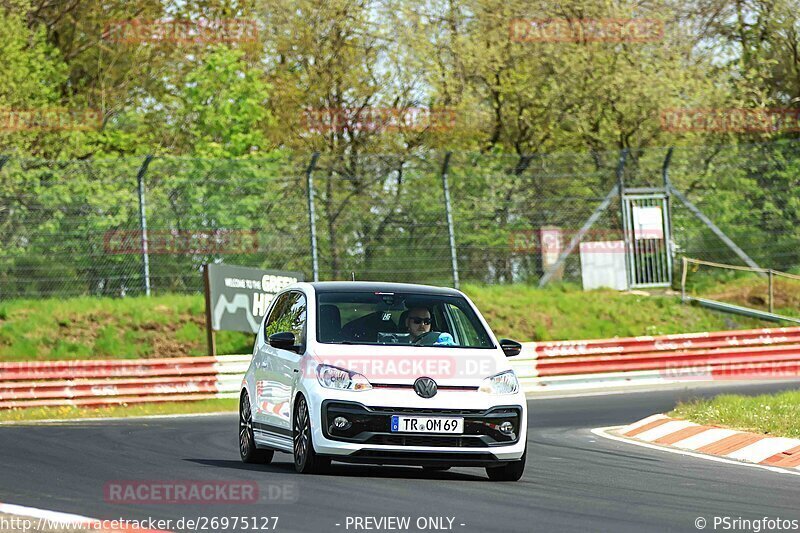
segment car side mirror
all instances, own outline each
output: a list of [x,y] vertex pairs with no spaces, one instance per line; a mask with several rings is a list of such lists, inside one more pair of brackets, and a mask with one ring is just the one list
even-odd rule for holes
[[500,345],[506,357],[510,357],[518,355],[521,351],[522,347],[521,343],[508,339],[500,339]]
[[295,335],[291,332],[278,332],[269,336],[269,344],[274,348],[292,351],[296,351],[297,349],[295,345],[296,340]]

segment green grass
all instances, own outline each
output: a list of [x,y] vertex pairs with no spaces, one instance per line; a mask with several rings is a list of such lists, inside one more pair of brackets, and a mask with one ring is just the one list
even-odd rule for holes
[[757,396],[721,395],[711,399],[699,399],[680,404],[668,415],[689,420],[700,424],[718,425],[740,430],[785,437],[800,438],[800,391],[793,390],[774,394]]
[[[206,351],[204,301],[201,295],[168,295],[164,296],[125,298],[90,298],[6,301],[0,308],[0,361],[167,357],[204,355]],[[616,336],[649,335],[764,326],[769,324],[683,305],[676,296],[645,296],[609,290],[583,291],[575,285],[563,284],[541,289],[524,285],[487,286],[467,285],[463,289],[477,304],[497,335],[523,341],[601,338]],[[221,354],[248,353],[252,351],[253,336],[244,332],[217,332],[217,351]]]
[[506,337],[522,341],[604,338],[618,336],[655,335],[757,327],[765,327],[768,323],[719,313],[681,304],[678,297],[671,295],[645,295],[608,290],[583,291],[575,285],[563,284],[541,289],[528,286],[486,286],[466,285],[463,289],[477,305],[498,337]]
[[[53,300],[21,300],[4,302],[0,308],[0,361],[158,357],[206,354],[203,296],[170,295],[118,299],[81,298]],[[599,338],[603,337],[674,333],[752,327],[764,324],[750,319],[740,319],[681,304],[677,297],[669,295],[646,296],[606,290],[584,292],[578,286],[563,284],[541,289],[525,285],[503,286],[465,285],[464,290],[476,303],[497,335],[522,341]],[[59,407],[16,410],[0,410],[0,421],[132,416],[235,410],[236,400],[212,400],[207,401],[92,408]],[[217,332],[218,353],[249,353],[252,349],[252,335],[238,332]]]
[[[163,357],[193,355],[205,355],[206,349],[204,302],[202,296],[168,295],[148,298],[142,297],[118,299],[85,297],[68,299],[22,300],[4,302],[0,311],[0,361]],[[217,353],[249,353],[252,349],[252,335],[227,331],[217,333]]]
[[101,407],[74,407],[66,406],[0,410],[0,422],[18,422],[55,419],[63,420],[85,418],[118,417],[124,417],[219,412],[228,411],[233,412],[237,411],[238,399],[213,399],[188,402],[169,402],[149,404],[141,404]]

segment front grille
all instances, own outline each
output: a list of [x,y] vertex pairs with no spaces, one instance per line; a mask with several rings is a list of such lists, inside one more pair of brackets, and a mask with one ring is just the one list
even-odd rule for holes
[[468,415],[483,414],[485,410],[445,409],[418,408],[392,407],[369,407],[373,412],[395,414],[433,415]]
[[425,436],[407,435],[382,435],[375,435],[366,441],[367,444],[403,446],[455,447],[487,447],[486,443],[477,437],[449,436],[433,436],[429,435]]

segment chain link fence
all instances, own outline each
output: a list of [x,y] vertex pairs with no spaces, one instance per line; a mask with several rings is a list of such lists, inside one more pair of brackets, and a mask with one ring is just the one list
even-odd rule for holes
[[[315,241],[319,280],[358,279],[453,285],[455,281],[484,283],[539,282],[547,269],[545,231],[556,228],[568,243],[615,188],[663,187],[665,177],[761,267],[792,271],[800,265],[800,144],[789,141],[754,145],[681,147],[638,150],[623,155],[618,151],[522,156],[432,152],[379,155],[283,154],[261,159],[218,160],[166,157],[76,161],[0,158],[0,299],[90,295],[124,296],[150,293],[194,293],[202,290],[201,265],[212,262],[305,272],[307,280],[315,276],[313,245]],[[670,198],[673,254],[741,265],[742,259],[677,198]],[[619,196],[613,196],[581,240],[621,240],[623,226]],[[580,281],[580,256],[575,249],[553,279]]]

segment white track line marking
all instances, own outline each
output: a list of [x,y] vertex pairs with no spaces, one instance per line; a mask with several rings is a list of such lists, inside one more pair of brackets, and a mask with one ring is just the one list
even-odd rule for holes
[[721,457],[702,454],[684,450],[678,450],[668,447],[637,441],[627,438],[620,437],[607,433],[612,430],[618,430],[625,426],[612,426],[610,427],[595,428],[590,430],[593,434],[604,438],[651,449],[713,461],[734,465],[757,468],[771,471],[777,473],[800,476],[800,471],[796,470],[789,470],[778,467],[743,462]]
[[[59,524],[68,528],[79,530],[85,529],[88,531],[105,531],[122,532],[120,531],[147,532],[162,531],[165,533],[171,533],[167,530],[150,530],[142,528],[100,528],[104,522],[113,522],[113,520],[107,520],[92,518],[80,515],[23,506],[14,504],[0,503],[0,513],[2,513],[29,518],[34,518]],[[36,527],[46,525],[39,523]],[[114,519],[118,521],[125,519]],[[134,520],[129,521],[131,524]]]
[[9,514],[49,520],[56,522],[66,522],[80,524],[94,523],[95,519],[79,515],[28,507],[12,504],[0,503],[0,513],[4,513]]
[[160,419],[193,418],[237,414],[235,411],[221,411],[206,413],[170,414],[160,415],[150,415],[123,417],[66,418],[62,419],[29,420],[11,421],[4,421],[0,422],[0,426],[26,425],[41,424],[58,424],[101,421],[101,422],[108,421],[145,420]]

